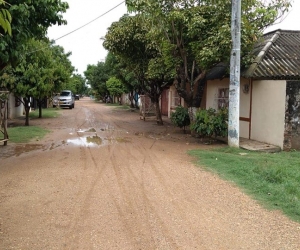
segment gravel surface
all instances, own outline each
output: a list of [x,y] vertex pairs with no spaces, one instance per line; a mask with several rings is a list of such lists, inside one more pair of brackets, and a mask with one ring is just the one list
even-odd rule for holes
[[60,118],[30,120],[31,125],[42,126],[52,131],[42,141],[33,141],[27,145],[9,143],[7,147],[0,146],[0,249],[159,249],[163,250],[178,249],[300,249],[300,224],[293,222],[277,211],[267,211],[231,183],[222,180],[215,175],[195,166],[191,157],[185,153],[190,149],[204,149],[223,146],[222,144],[207,145],[199,139],[194,138],[171,126],[167,119],[164,126],[156,126],[154,119],[140,120],[138,112],[118,109],[94,102],[87,98],[76,101],[75,110],[63,109]]

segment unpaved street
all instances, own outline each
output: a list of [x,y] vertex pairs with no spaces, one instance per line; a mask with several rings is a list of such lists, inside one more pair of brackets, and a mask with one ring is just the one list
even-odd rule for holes
[[277,211],[267,211],[233,185],[220,179],[215,175],[194,166],[193,159],[185,153],[189,149],[210,147],[182,133],[168,124],[157,126],[153,120],[141,121],[138,113],[106,106],[86,98],[77,101],[74,110],[64,109],[60,118],[30,121],[32,125],[41,125],[52,131],[41,141],[35,141],[26,145],[15,145],[11,143],[5,148],[0,145],[0,249],[71,249],[114,249],[131,250],[212,249],[300,249],[300,224],[291,221]]

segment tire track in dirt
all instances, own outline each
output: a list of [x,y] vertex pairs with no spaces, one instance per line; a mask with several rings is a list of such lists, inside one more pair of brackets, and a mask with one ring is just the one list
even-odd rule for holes
[[[95,191],[95,189],[104,172],[109,165],[109,162],[103,162],[99,165],[96,158],[101,157],[101,153],[99,156],[99,149],[96,149],[88,147],[80,146],[81,159],[83,159],[83,171],[80,182],[79,187],[79,191],[77,195],[76,194],[76,199],[80,202],[80,206],[74,208],[76,210],[69,226],[69,231],[65,237],[66,241],[63,245],[68,249],[76,249],[80,244],[80,237],[77,232],[83,223],[84,225],[85,218],[90,206],[92,201],[91,197]],[[78,121],[81,122],[77,127],[77,129],[82,129],[85,125],[89,126],[86,129],[94,127],[97,122],[95,122],[95,116],[93,115],[94,111],[91,111],[85,108],[82,109],[85,115],[84,122],[80,121],[84,118],[82,114],[77,115],[81,118],[77,119],[76,124],[78,124]],[[106,152],[106,148],[105,149],[101,148],[100,152]],[[77,132],[78,136],[82,135],[78,132]],[[91,244],[89,247],[90,248],[94,247]],[[106,147],[110,150],[110,146]]]
[[[161,245],[170,249],[176,249],[178,248],[172,235],[162,219],[157,212],[155,207],[147,196],[144,185],[146,185],[144,181],[145,177],[143,172],[144,166],[143,161],[144,155],[137,157],[136,158],[126,146],[118,147],[117,155],[112,155],[113,169],[119,192],[114,196],[114,204],[118,211],[119,217],[122,221],[124,229],[127,234],[128,239],[137,239],[131,242],[136,250],[142,246],[146,249],[153,248],[154,241],[158,250]],[[144,242],[139,242],[137,231],[143,234],[145,238]],[[131,159],[126,165],[119,160],[121,159],[126,159]],[[131,167],[136,165],[142,166],[136,172]],[[108,189],[108,193],[114,193],[112,189]],[[118,202],[118,197],[121,196],[122,202]]]

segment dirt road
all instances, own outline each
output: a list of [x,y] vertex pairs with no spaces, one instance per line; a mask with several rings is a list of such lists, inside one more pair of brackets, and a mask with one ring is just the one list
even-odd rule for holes
[[26,145],[15,145],[10,142],[7,148],[0,146],[0,249],[133,249],[160,250],[179,249],[300,249],[300,225],[291,221],[277,211],[268,211],[262,208],[233,185],[193,165],[192,160],[186,153],[188,149],[209,147],[190,137],[180,133],[170,125],[156,126],[154,121],[141,121],[137,113],[97,104],[87,98],[77,101],[75,109],[62,111],[62,116],[56,119],[32,120],[31,125],[39,124],[53,131],[41,141],[35,141]]

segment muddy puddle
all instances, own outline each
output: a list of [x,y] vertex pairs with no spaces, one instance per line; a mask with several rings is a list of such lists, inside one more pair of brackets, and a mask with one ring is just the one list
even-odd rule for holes
[[66,143],[70,145],[88,147],[97,147],[104,146],[109,144],[120,143],[129,143],[131,142],[130,138],[124,138],[118,137],[116,138],[112,137],[106,138],[102,138],[97,135],[93,135],[95,136],[84,136],[72,139],[67,140]]
[[[62,144],[65,144],[86,147],[97,147],[104,146],[109,144],[118,143],[126,143],[131,142],[130,138],[116,137],[102,137],[98,135],[96,129],[94,128],[91,128],[87,129],[81,129],[77,130],[77,133],[79,137],[75,138],[69,139]],[[107,125],[105,127],[100,129],[101,132],[109,130],[114,130],[113,126]]]
[[71,139],[67,140],[67,143],[70,144],[77,146],[92,147],[103,146],[105,144],[105,140],[96,135],[92,136],[88,136]]

